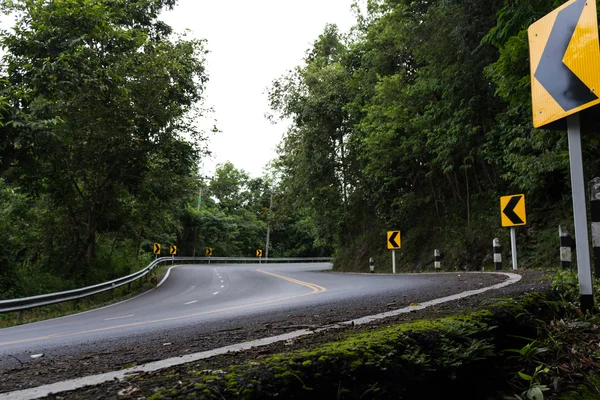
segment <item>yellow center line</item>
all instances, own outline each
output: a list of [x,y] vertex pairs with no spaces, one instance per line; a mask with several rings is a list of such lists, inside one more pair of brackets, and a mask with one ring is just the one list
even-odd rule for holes
[[257,302],[215,310],[200,312],[179,316],[134,323],[125,324],[108,327],[69,333],[48,335],[35,338],[25,339],[6,342],[0,342],[0,346],[4,346],[22,343],[25,343],[63,337],[67,337],[86,334],[132,327],[177,320],[216,313],[246,308],[259,305],[263,305],[293,299],[326,291],[325,287],[276,274],[258,269],[256,271],[282,279],[300,285],[310,288],[311,292],[298,295],[290,296]]
[[298,280],[296,279],[277,274],[260,269],[257,269],[256,271],[269,275],[295,283],[304,286],[308,287],[312,289],[316,292],[323,292],[327,290],[325,287],[315,284]]

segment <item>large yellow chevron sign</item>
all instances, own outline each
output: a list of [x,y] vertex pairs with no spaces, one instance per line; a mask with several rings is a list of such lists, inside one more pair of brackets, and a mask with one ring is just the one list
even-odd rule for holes
[[530,26],[528,30],[530,56],[533,123],[536,129],[600,103],[600,47],[598,37],[598,26],[595,0],[571,0],[561,6]]

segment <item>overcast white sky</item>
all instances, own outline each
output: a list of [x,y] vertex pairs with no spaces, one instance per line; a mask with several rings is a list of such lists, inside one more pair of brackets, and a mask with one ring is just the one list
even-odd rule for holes
[[[161,18],[179,32],[190,28],[193,37],[208,40],[207,68],[210,80],[205,93],[207,105],[214,107],[215,112],[212,116],[222,133],[210,134],[209,148],[214,156],[204,164],[204,175],[212,175],[216,164],[230,161],[239,169],[243,169],[253,177],[261,176],[267,163],[276,156],[275,149],[286,129],[283,123],[273,125],[263,117],[269,111],[266,92],[272,81],[301,63],[303,57],[327,23],[336,23],[342,32],[348,31],[355,21],[351,8],[352,0],[231,0],[227,1],[180,0],[174,10],[163,14]],[[207,127],[212,123],[208,120],[201,125]]]

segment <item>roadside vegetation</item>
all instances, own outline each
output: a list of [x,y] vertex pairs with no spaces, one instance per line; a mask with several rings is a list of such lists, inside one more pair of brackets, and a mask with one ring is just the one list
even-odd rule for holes
[[[566,132],[534,129],[532,125],[530,74],[527,26],[565,2],[556,0],[527,2],[511,0],[422,1],[368,0],[356,2],[356,24],[350,32],[340,32],[336,26],[328,25],[307,51],[304,62],[272,84],[270,94],[273,118],[284,116],[294,122],[281,143],[276,164],[281,174],[281,196],[289,207],[303,207],[313,218],[318,239],[336,244],[336,270],[368,270],[368,257],[374,257],[376,266],[390,265],[390,256],[385,247],[387,230],[401,230],[402,248],[396,252],[396,262],[409,270],[427,269],[433,262],[433,249],[440,249],[445,267],[477,269],[492,264],[492,239],[500,237],[505,259],[509,259],[509,231],[500,227],[499,196],[525,193],[528,225],[517,228],[519,264],[528,268],[558,266],[558,224],[573,227],[568,149]],[[591,132],[582,137],[586,182],[600,174],[599,137]]]

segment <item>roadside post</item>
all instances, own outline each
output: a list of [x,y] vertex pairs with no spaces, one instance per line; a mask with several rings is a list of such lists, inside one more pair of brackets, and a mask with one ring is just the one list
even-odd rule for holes
[[581,308],[582,312],[592,311],[594,306],[591,271],[581,143],[582,117],[587,129],[600,122],[598,106],[600,99],[597,94],[600,90],[600,44],[598,38],[598,24],[596,10],[596,1],[578,0],[570,0],[528,27],[531,78],[533,126],[537,128],[565,130],[565,121],[568,138],[576,250]]
[[159,254],[160,254],[161,246],[159,243],[154,243],[153,246],[153,252],[155,255],[155,260],[157,259]]
[[517,257],[516,234],[516,226],[521,226],[526,224],[525,195],[523,194],[518,194],[516,195],[504,196],[500,198],[501,222],[503,227],[511,227],[511,246],[512,264],[513,270],[517,270]]
[[435,249],[434,252],[434,267],[435,271],[440,271],[441,269],[441,254],[439,249]]
[[213,249],[211,248],[206,248],[205,250],[205,254],[208,258],[208,264],[210,264],[210,257],[211,257],[213,253]]
[[174,265],[174,258],[177,252],[177,246],[173,245],[170,245],[169,252],[171,254],[172,258],[172,265]]
[[498,271],[502,270],[502,259],[501,246],[500,239],[496,237],[493,241],[493,258],[495,270]]
[[394,231],[387,231],[387,248],[392,250],[392,273],[395,274],[396,272],[395,253],[395,249],[401,248],[401,239],[400,230]]
[[559,226],[560,248],[560,256],[561,266],[563,270],[571,269],[572,265],[572,253],[573,241],[567,229],[563,226]]
[[594,274],[595,278],[600,278],[600,178],[596,176],[590,183],[590,202],[592,226],[592,239],[594,262]]
[[372,257],[369,258],[369,263],[370,273],[374,273],[374,261]]

